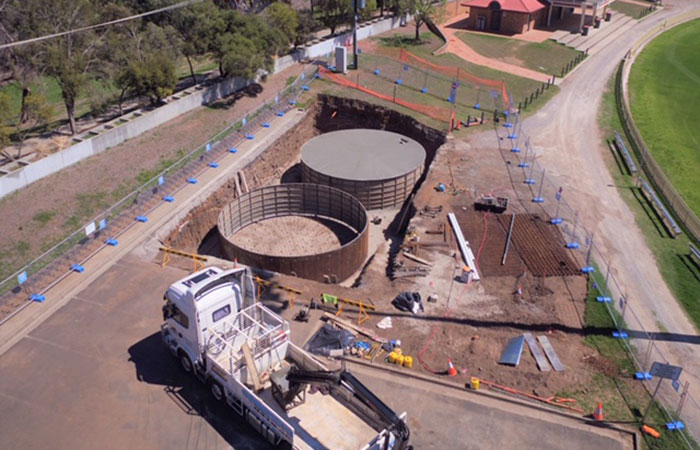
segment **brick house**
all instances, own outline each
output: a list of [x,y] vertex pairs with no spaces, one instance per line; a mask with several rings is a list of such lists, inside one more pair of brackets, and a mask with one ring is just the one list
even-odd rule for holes
[[547,19],[546,6],[537,0],[472,0],[463,4],[470,8],[467,23],[467,28],[484,31],[489,31],[506,34],[518,34],[526,32],[538,25],[544,25]]

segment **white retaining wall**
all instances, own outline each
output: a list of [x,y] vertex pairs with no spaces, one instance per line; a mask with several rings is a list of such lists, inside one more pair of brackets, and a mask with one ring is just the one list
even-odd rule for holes
[[[167,99],[165,105],[150,111],[140,110],[121,117],[109,123],[112,129],[95,129],[99,134],[39,160],[8,174],[0,176],[0,198],[9,194],[53,173],[57,172],[90,156],[100,153],[125,141],[135,137],[197,107],[210,103],[248,85],[250,81],[235,79],[228,79],[206,87],[193,87],[186,90],[191,94],[183,96],[184,92],[177,93]],[[275,64],[274,73],[282,71],[303,59],[312,59],[331,53],[334,47],[346,45],[352,37],[352,33],[348,32],[315,44],[304,47],[277,60]],[[400,18],[390,17],[385,19],[369,23],[358,27],[358,41],[371,36],[385,32],[400,26]],[[118,124],[122,120],[129,120],[125,123]]]

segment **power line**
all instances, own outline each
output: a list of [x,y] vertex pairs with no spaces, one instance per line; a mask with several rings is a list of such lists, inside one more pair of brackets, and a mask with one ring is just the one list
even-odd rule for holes
[[140,14],[126,17],[94,25],[87,26],[75,29],[25,40],[0,45],[0,49],[4,49],[36,42],[85,31],[125,22],[144,17],[189,6],[196,3],[202,2],[204,0],[187,0],[179,3]]

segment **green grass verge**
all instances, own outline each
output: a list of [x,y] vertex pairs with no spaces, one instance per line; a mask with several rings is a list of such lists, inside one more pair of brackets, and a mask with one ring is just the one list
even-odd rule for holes
[[467,32],[457,33],[458,38],[478,53],[486,57],[544,73],[550,75],[554,74],[559,75],[564,67],[575,59],[581,52],[548,39],[541,43],[529,42],[498,36]]
[[[612,338],[608,330],[614,329],[614,322],[606,305],[595,300],[605,289],[604,283],[599,282],[596,288],[591,278],[589,282],[584,318],[586,333],[584,343],[592,348],[596,349],[607,362],[586,386],[577,386],[558,394],[563,397],[572,397],[577,399],[577,406],[586,411],[593,411],[599,401],[603,403],[605,420],[629,425],[636,428],[642,427],[641,420],[651,400],[651,395],[641,382],[633,379],[636,368],[627,348],[622,340]],[[645,423],[652,426],[661,432],[661,437],[657,440],[642,434],[644,448],[665,449],[688,449],[687,445],[680,433],[667,431],[664,426],[670,419],[656,402],[651,409]],[[684,432],[691,445],[697,449],[697,445],[688,434]],[[611,308],[616,320],[621,320],[619,314]]]
[[[616,153],[611,151],[608,161],[610,171],[620,194],[635,215],[637,225],[642,232],[649,247],[654,255],[658,267],[667,285],[677,300],[683,307],[696,328],[700,329],[700,270],[689,255],[689,239],[684,233],[674,239],[669,236],[662,222],[641,192],[635,186],[633,177],[628,175],[621,157]],[[628,148],[632,148],[622,132],[622,125],[617,111],[614,89],[615,75],[609,81],[606,91],[602,98],[599,119],[599,124],[607,146],[614,138],[614,131],[620,133]],[[634,153],[630,151],[637,164]]]
[[700,190],[698,186],[698,174],[700,170],[700,110],[700,57],[700,18],[678,26],[662,34],[649,43],[633,64],[629,79],[631,112],[646,144],[659,164],[696,215],[700,217]]
[[608,7],[614,10],[621,13],[632,17],[636,19],[639,19],[642,13],[649,7],[617,0]]

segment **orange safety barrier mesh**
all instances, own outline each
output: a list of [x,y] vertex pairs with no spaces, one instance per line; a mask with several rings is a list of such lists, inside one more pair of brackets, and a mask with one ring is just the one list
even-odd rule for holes
[[466,82],[487,86],[499,90],[504,100],[506,108],[510,108],[510,104],[506,88],[505,82],[478,77],[458,67],[447,66],[443,66],[432,63],[409,52],[402,48],[400,52],[399,58],[402,62],[416,66],[421,66],[424,68],[445,74],[455,79]]
[[413,110],[442,122],[450,123],[452,119],[452,113],[451,109],[419,104],[407,101],[399,98],[377,92],[362,86],[354,82],[342,75],[328,71],[325,67],[319,67],[319,72],[323,78],[331,81],[339,85],[353,88],[368,94],[387,101],[392,102]]

